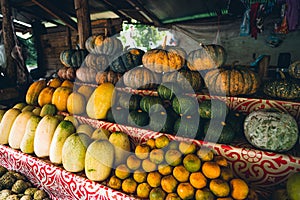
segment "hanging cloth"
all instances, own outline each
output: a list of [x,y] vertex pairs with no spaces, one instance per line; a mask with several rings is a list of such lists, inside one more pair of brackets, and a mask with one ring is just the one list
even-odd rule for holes
[[297,27],[299,22],[299,18],[300,2],[299,0],[286,0],[287,6],[286,12],[286,16],[287,20],[288,28],[289,31],[293,31],[296,30]]
[[258,32],[256,20],[257,18],[257,14],[259,7],[259,3],[254,3],[251,5],[250,12],[250,23],[251,37],[255,37],[253,38],[257,39],[257,36]]

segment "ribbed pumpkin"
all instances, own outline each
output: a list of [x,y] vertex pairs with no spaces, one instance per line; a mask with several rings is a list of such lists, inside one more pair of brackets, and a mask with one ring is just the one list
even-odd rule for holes
[[167,100],[171,101],[175,96],[180,95],[183,93],[182,87],[177,83],[175,82],[164,82],[158,86],[157,91],[159,97],[165,100]]
[[163,101],[160,97],[154,96],[143,96],[140,102],[140,108],[144,111],[148,113],[164,111],[165,110],[163,106]]
[[60,53],[60,60],[63,65],[67,67],[73,67],[77,68],[80,67],[85,58],[86,54],[87,56],[87,51],[83,49],[67,49],[69,50],[65,50]]
[[102,54],[111,55],[115,55],[123,50],[123,46],[121,41],[118,38],[114,37],[108,37],[101,35],[95,35],[91,36],[86,40],[85,45],[86,49],[91,53]]
[[50,86],[46,87],[40,92],[40,93],[38,97],[38,103],[40,107],[43,107],[44,105],[52,102],[52,97],[55,90],[55,88],[53,87],[48,87]]
[[161,75],[150,70],[144,67],[137,67],[133,69],[124,73],[123,78],[124,85],[135,89],[152,89],[157,87],[161,82]]
[[85,59],[85,66],[89,68],[93,68],[98,71],[105,71],[108,67],[109,61],[107,56],[103,54],[95,54],[91,53],[87,55]]
[[233,96],[242,95],[247,95],[255,93],[258,89],[260,85],[260,80],[258,76],[255,72],[251,70],[246,67],[234,67],[236,66],[230,67],[223,67],[219,69],[212,70],[206,73],[205,78],[204,76],[205,83],[211,95],[212,94],[216,94]]
[[208,44],[210,45],[202,45],[202,48],[192,51],[188,54],[187,63],[188,68],[193,71],[208,70],[217,68],[221,66],[225,63],[227,58],[227,54],[224,48],[220,45],[212,44]]
[[67,101],[69,96],[72,92],[72,89],[68,87],[64,87],[63,86],[56,88],[56,89],[53,94],[52,99],[52,105],[53,103],[56,107],[58,111],[67,111]]
[[25,99],[26,103],[32,105],[38,105],[38,97],[41,91],[45,88],[47,83],[46,80],[42,79],[37,81],[36,81],[31,84],[28,89],[26,94]]
[[155,72],[159,73],[166,72],[170,72],[174,71],[179,70],[184,66],[186,57],[186,53],[182,48],[176,47],[166,47],[162,46],[164,47],[160,49],[154,49],[147,51],[144,55],[142,59],[143,65],[147,68]]
[[186,92],[192,88],[195,91],[199,91],[203,86],[203,79],[200,73],[196,71],[192,71],[183,69],[178,71],[168,73],[164,73],[162,77],[162,82],[174,82],[181,86]]
[[97,72],[95,69],[91,68],[84,67],[80,67],[80,68],[76,70],[76,75],[77,79],[85,83],[94,83],[95,81],[95,76]]
[[135,49],[130,49],[126,52],[125,52],[116,59],[111,63],[110,67],[112,71],[120,73],[124,73],[137,66],[142,65],[142,58],[145,52],[144,51],[140,49],[134,48]]
[[[111,70],[107,71],[99,72],[97,72],[96,77],[96,83],[99,85],[106,82],[109,82],[115,85],[118,81],[121,81],[122,74],[121,73],[117,73]],[[119,84],[121,84],[120,82]]]
[[294,78],[299,79],[300,79],[300,61],[296,61],[294,62],[289,66],[288,71],[289,75]]
[[282,78],[281,80],[277,80],[271,81],[265,84],[263,88],[263,92],[267,95],[275,98],[288,99],[292,99],[299,98],[300,96],[300,85],[295,82],[291,81],[292,80],[287,80],[283,74],[282,72],[281,74]]
[[67,67],[63,67],[59,69],[57,73],[58,77],[65,80],[68,79],[66,80],[71,80],[71,81],[75,80],[76,76],[76,68]]

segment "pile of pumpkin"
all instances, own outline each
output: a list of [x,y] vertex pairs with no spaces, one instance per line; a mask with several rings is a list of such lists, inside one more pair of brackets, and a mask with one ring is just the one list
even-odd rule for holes
[[[137,89],[156,89],[157,85],[164,81],[173,81],[182,84],[184,88],[191,89],[193,93],[199,91],[206,85],[211,94],[217,94],[233,96],[247,94],[252,94],[256,92],[260,85],[259,79],[256,73],[246,67],[238,67],[234,66],[224,67],[227,58],[227,54],[224,48],[219,45],[202,45],[196,50],[192,51],[188,54],[182,48],[163,45],[159,48],[149,50],[145,52],[139,49],[132,49],[124,50],[121,41],[114,37],[105,37],[101,35],[89,37],[85,44],[88,54],[80,53],[75,54],[70,52],[78,51],[82,52],[85,50],[67,50],[62,52],[60,58],[66,69],[73,66],[77,67],[80,59],[81,65],[76,71],[76,80],[85,83],[95,83],[100,84],[106,82],[117,83],[121,86],[125,86]],[[80,55],[78,59],[72,59],[75,55]],[[73,64],[72,60],[76,60],[76,64]],[[64,79],[67,77],[59,75]]]

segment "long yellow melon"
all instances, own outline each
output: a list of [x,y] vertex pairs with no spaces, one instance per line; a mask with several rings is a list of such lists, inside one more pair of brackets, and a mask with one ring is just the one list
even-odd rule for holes
[[114,148],[112,144],[107,140],[96,140],[90,144],[86,152],[85,161],[85,173],[87,177],[91,180],[96,181],[102,181],[106,180],[109,176],[110,175],[114,160]]
[[65,170],[71,172],[79,172],[84,170],[85,166],[85,159],[86,151],[88,147],[92,141],[90,137],[83,133],[75,133],[71,135],[65,140],[65,141],[63,145],[62,152],[62,163]]
[[0,144],[8,144],[8,140],[10,132],[12,126],[14,121],[16,118],[21,112],[20,110],[15,108],[10,108],[12,109],[7,110],[3,116],[3,117],[0,124]]
[[65,120],[61,121],[55,130],[50,147],[49,158],[51,162],[57,164],[61,164],[62,162],[62,148],[65,141],[73,132],[74,134],[76,130],[72,122],[70,121]]
[[27,153],[30,154],[34,152],[34,138],[37,126],[38,126],[38,124],[42,118],[42,117],[34,115],[32,115],[28,121],[26,125],[26,129],[22,140],[20,145],[20,149],[23,153]]
[[34,140],[34,153],[39,157],[45,157],[49,156],[50,145],[52,140],[53,135],[57,126],[58,126],[59,122],[58,118],[57,118],[53,116],[47,115],[43,117],[39,123],[36,129]]
[[37,81],[36,81],[31,84],[28,89],[25,98],[25,100],[27,104],[33,105],[37,106],[38,104],[38,97],[43,88],[47,87],[46,86],[46,80],[42,79]]
[[14,121],[9,135],[8,142],[10,147],[16,149],[20,149],[20,145],[22,140],[25,133],[27,123],[30,118],[33,114],[33,113],[29,111],[25,111],[18,115]]
[[111,83],[106,82],[100,85],[96,88],[90,97],[87,103],[86,110],[87,115],[91,118],[96,119],[105,119],[107,114],[107,112],[114,102],[115,94],[114,89],[114,85]]

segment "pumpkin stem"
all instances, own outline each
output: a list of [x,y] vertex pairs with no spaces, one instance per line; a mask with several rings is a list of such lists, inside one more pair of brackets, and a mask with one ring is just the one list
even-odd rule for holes
[[165,36],[164,39],[162,46],[162,49],[165,50],[166,48],[167,36]]
[[107,37],[108,31],[106,27],[104,30],[104,36]]
[[279,71],[279,72],[281,79],[286,79],[286,77],[284,73],[280,70]]

